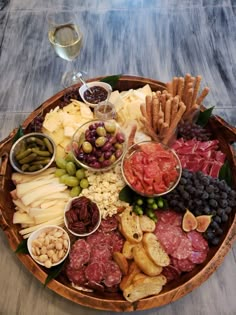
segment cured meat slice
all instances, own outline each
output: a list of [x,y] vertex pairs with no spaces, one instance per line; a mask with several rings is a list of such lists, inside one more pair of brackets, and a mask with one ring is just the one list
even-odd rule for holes
[[103,280],[104,276],[104,265],[101,263],[96,262],[92,262],[86,267],[85,271],[85,275],[86,279],[90,282],[100,283]]
[[78,239],[73,245],[71,251],[69,255],[70,264],[71,268],[75,269],[76,270],[80,269],[82,266],[89,262],[90,258],[91,249],[89,244],[84,240],[82,239]]
[[168,225],[175,226],[181,226],[182,220],[182,214],[176,212],[172,210],[167,210],[161,211],[157,210],[156,213],[158,219],[157,226],[158,228],[159,222],[162,222]]
[[180,259],[185,259],[189,257],[191,255],[192,251],[192,244],[190,240],[184,235],[183,236],[179,245],[176,250],[172,252],[172,256],[175,258]]
[[192,244],[193,250],[198,251],[207,251],[208,249],[208,245],[207,241],[203,238],[202,234],[194,230],[187,233],[187,237],[190,239]]
[[120,283],[122,275],[121,271],[118,266],[114,261],[108,261],[105,266],[104,284],[109,288],[114,286]]
[[110,244],[110,241],[108,235],[100,231],[97,231],[87,237],[86,240],[88,244],[92,247],[102,243]]
[[174,266],[173,265],[169,265],[169,266],[163,268],[162,273],[167,279],[167,282],[169,282],[178,278],[181,272]]
[[100,243],[98,244],[92,248],[91,253],[91,262],[106,262],[112,258],[112,247],[109,245],[105,243]]
[[189,259],[181,259],[177,260],[176,258],[175,263],[176,266],[180,271],[185,272],[189,272],[193,270],[195,266],[195,264]]
[[118,222],[115,216],[111,216],[113,217],[110,217],[106,219],[102,220],[99,228],[99,231],[101,231],[105,233],[110,232],[117,229],[118,226]]
[[166,225],[163,229],[155,231],[155,233],[158,239],[164,248],[166,252],[168,255],[172,255],[172,253],[176,251],[180,244],[182,240],[181,238],[183,233],[181,229],[177,227],[173,227]]
[[125,240],[124,238],[118,230],[116,232],[115,230],[111,236],[112,246],[112,252],[121,252],[124,244]]
[[206,260],[207,256],[207,251],[192,251],[192,252],[189,258],[190,261],[195,264],[200,264],[204,262]]
[[79,270],[76,270],[72,269],[70,264],[69,264],[66,269],[66,274],[69,280],[75,284],[75,285],[79,285],[82,286],[86,285],[87,281],[86,277],[85,276],[85,272],[86,266],[81,267]]

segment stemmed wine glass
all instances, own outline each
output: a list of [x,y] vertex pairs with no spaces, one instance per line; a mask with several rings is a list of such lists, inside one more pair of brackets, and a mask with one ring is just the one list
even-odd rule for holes
[[[50,13],[47,15],[48,29],[48,36],[49,40],[57,55],[63,59],[71,62],[79,56],[82,46],[83,36],[77,23],[75,14],[68,12],[57,12],[55,13]],[[65,87],[71,86],[79,81],[82,73],[74,70],[69,72],[64,73],[62,77],[62,85]]]

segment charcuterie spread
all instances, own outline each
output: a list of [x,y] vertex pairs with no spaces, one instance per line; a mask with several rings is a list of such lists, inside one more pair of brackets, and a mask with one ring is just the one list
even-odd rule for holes
[[[31,132],[36,131],[50,137],[55,143],[56,151],[54,164],[40,174],[20,174],[13,170],[11,178],[15,186],[11,193],[12,200],[15,207],[12,223],[21,225],[19,233],[26,240],[35,231],[47,225],[62,226],[68,233],[71,239],[71,246],[61,272],[75,290],[100,294],[121,292],[124,300],[133,303],[147,297],[160,294],[165,287],[206,262],[210,248],[219,245],[228,220],[236,204],[236,191],[224,180],[219,178],[220,171],[225,164],[227,157],[208,125],[200,126],[198,120],[202,102],[210,90],[207,86],[199,93],[201,76],[193,77],[188,74],[184,77],[176,77],[166,85],[166,89],[153,91],[149,85],[125,91],[114,90],[108,98],[116,109],[116,117],[111,120],[96,120],[93,108],[82,102],[77,91],[65,96],[57,106],[42,116],[36,116],[29,126]],[[64,257],[68,242],[64,236],[64,242],[51,241],[50,236],[40,244],[37,238],[34,242],[38,247],[32,249],[39,260],[48,268],[52,267],[54,250],[57,246],[61,251],[60,257]],[[90,101],[95,97],[104,97],[101,89],[94,95],[87,91],[84,96]],[[18,156],[25,158],[24,154],[17,152]],[[83,132],[76,136],[83,126]]]

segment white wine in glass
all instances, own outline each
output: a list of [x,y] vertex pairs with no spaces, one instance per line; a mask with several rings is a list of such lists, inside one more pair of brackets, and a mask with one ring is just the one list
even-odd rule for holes
[[[76,18],[73,13],[65,12],[58,13],[48,14],[48,34],[49,40],[55,51],[58,56],[66,60],[71,62],[79,56],[81,50],[83,38],[82,34],[79,27],[76,22]],[[64,74],[62,78],[62,83],[64,87],[67,87],[74,84],[78,82],[80,77],[82,76],[81,72],[71,71]]]

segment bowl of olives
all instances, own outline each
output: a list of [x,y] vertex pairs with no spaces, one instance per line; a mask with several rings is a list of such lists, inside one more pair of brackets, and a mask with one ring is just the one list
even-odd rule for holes
[[126,147],[126,137],[118,123],[114,120],[92,120],[79,127],[72,137],[71,149],[75,160],[78,164],[87,169],[95,171],[102,171],[110,169],[116,165],[122,158]]

